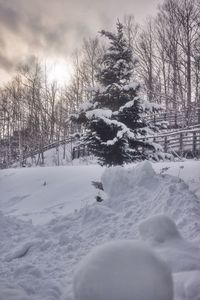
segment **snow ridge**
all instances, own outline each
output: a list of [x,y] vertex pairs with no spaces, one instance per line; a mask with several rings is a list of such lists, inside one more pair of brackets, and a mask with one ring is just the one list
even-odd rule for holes
[[[1,239],[0,243],[0,286],[4,300],[74,300],[72,285],[74,271],[81,260],[92,248],[114,240],[124,239],[133,240],[142,240],[150,246],[159,258],[165,261],[172,273],[175,287],[175,300],[197,300],[200,294],[198,278],[200,271],[200,209],[199,200],[195,195],[181,179],[170,175],[162,174],[156,174],[149,162],[145,162],[133,167],[116,167],[105,169],[102,178],[104,190],[102,194],[103,202],[88,204],[90,199],[86,200],[80,209],[70,213],[63,206],[62,213],[58,214],[48,223],[41,225],[34,226],[29,222],[20,221],[12,217],[7,217],[1,214],[0,219],[1,228],[0,235]],[[86,177],[89,173],[90,166],[81,166],[78,172]],[[16,290],[20,296],[13,298],[11,290]],[[76,172],[70,168],[69,173],[76,179]],[[49,189],[49,182],[45,187],[41,186],[41,189]],[[68,193],[66,200],[71,198]],[[37,168],[40,172],[46,170]],[[91,192],[89,197],[95,196]],[[64,176],[64,167],[61,172]],[[50,172],[49,167],[46,172]]]

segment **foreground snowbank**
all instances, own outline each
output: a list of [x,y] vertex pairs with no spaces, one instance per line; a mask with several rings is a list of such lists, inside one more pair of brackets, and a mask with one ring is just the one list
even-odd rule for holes
[[[105,191],[103,196],[105,200],[101,203],[94,202],[96,192],[91,186],[91,180],[98,180],[102,172],[101,168],[95,166],[62,168],[40,168],[21,170],[6,170],[0,172],[0,188],[1,192],[0,207],[4,213],[22,218],[32,219],[36,223],[42,224],[43,216],[45,217],[45,224],[34,226],[29,222],[20,221],[11,217],[0,215],[0,289],[8,293],[9,288],[5,283],[7,283],[30,300],[73,300],[72,281],[74,271],[81,260],[93,247],[112,240],[125,239],[131,239],[144,240],[172,270],[175,287],[175,300],[198,300],[200,295],[198,284],[200,268],[200,253],[199,249],[200,241],[200,203],[194,192],[189,189],[188,185],[179,178],[164,174],[156,174],[149,163],[143,163],[134,168],[113,168],[106,170],[102,178]],[[149,219],[144,227],[151,229],[155,236],[140,226],[145,219]],[[167,216],[154,219],[150,217],[163,214]],[[175,223],[170,223],[165,221],[168,216]],[[15,300],[14,299],[4,296],[6,300]],[[30,194],[27,198],[18,197]],[[31,214],[34,206],[35,212]],[[49,218],[50,222],[46,223]],[[42,184],[46,181],[46,185]]]
[[166,264],[153,253],[153,251],[144,244],[127,240],[117,240],[119,241],[110,242],[95,248],[83,259],[76,272],[74,279],[74,288],[75,300],[123,300],[121,299],[131,300],[135,299],[140,300],[173,300],[173,284],[170,270]]
[[157,173],[163,173],[181,178],[185,182],[188,184],[190,190],[196,194],[199,199],[200,199],[200,160],[184,160],[186,161],[170,162],[161,162],[152,164],[152,165],[154,169]]
[[199,221],[200,211],[200,202],[196,195],[191,191],[186,183],[179,178],[165,174],[156,174],[150,163],[146,161],[135,166],[137,167],[125,169],[121,167],[117,167],[106,169],[102,176],[102,181],[107,200],[103,204],[117,212],[126,212],[124,215],[125,219],[134,221],[134,226],[131,226],[134,234],[138,231],[135,223],[151,216],[159,214],[166,214],[174,220],[184,236],[190,239],[200,238],[200,225]]
[[7,283],[2,284],[1,282],[0,287],[0,300],[28,300],[28,295],[26,295],[24,291],[18,286],[10,285]]
[[178,230],[174,222],[168,217],[164,215],[159,215],[150,218],[142,222],[139,227],[140,234],[142,239],[145,240],[170,268],[173,273],[174,284],[175,288],[175,299],[199,299],[200,295],[200,247],[192,243],[185,240],[178,231]]

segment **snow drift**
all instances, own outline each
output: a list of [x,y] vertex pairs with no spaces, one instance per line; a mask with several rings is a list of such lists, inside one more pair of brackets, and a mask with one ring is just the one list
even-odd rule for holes
[[173,286],[171,273],[167,265],[160,259],[145,245],[128,240],[109,242],[92,250],[90,254],[87,255],[79,265],[74,278],[74,288],[75,300],[130,300],[136,299],[139,300],[173,300]]
[[3,283],[5,284],[0,284],[0,300],[27,300],[29,299],[27,294],[25,294],[25,293],[21,288],[16,286],[10,285],[7,283]]
[[158,174],[154,171],[150,162],[146,161],[139,164],[134,168],[113,167],[113,168],[106,169],[102,176],[102,181],[106,197],[105,205],[118,212],[120,211],[125,213],[124,216],[129,220],[134,220],[134,225],[132,229],[135,235],[138,230],[135,226],[135,223],[151,216],[159,214],[165,214],[175,221],[179,229],[185,237],[192,239],[199,238],[200,236],[200,225],[199,221],[200,213],[200,202],[193,192],[190,191],[188,185],[179,178],[165,174]]
[[[0,214],[0,280],[0,289],[4,291],[4,299],[10,299],[6,295],[9,287],[3,283],[6,282],[24,296],[28,295],[28,300],[73,300],[72,280],[74,272],[81,260],[90,252],[92,248],[111,241],[120,239],[143,240],[148,246],[152,247],[157,256],[166,263],[172,272],[175,292],[175,300],[198,300],[200,295],[199,287],[200,259],[200,203],[198,198],[180,178],[165,174],[156,174],[148,162],[144,162],[135,167],[106,169],[102,177],[102,182],[104,187],[103,202],[95,203],[95,191],[91,184],[91,180],[98,180],[104,169],[94,166],[45,168],[6,170],[0,171],[0,207],[4,214]],[[13,215],[21,219],[32,220],[35,225],[15,218]],[[44,179],[48,184],[43,186]],[[23,195],[29,195],[26,199]]]
[[175,224],[170,218],[164,215],[157,215],[142,222],[139,227],[140,234],[144,239],[156,244],[160,244],[172,241],[181,239],[180,233],[179,233]]

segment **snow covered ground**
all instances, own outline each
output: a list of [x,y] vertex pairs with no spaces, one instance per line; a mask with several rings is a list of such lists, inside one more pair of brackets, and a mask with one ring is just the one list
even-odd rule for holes
[[[72,285],[74,272],[81,259],[95,246],[117,239],[140,240],[149,245],[161,259],[165,261],[172,271],[175,290],[175,300],[200,300],[200,161],[186,161],[174,163],[156,163],[152,165],[146,162],[135,166],[120,167],[107,169],[95,165],[13,169],[4,170],[0,171],[0,235],[0,300],[73,300],[73,289]],[[97,192],[91,184],[92,180],[98,181],[102,177],[104,192],[100,194],[105,200],[99,204],[94,200]]]
[[31,220],[35,224],[43,224],[58,216],[65,215],[74,212],[75,209],[79,209],[84,206],[94,201],[95,191],[91,184],[91,180],[98,180],[102,172],[101,167],[92,165],[92,166],[47,167],[10,169],[0,171],[0,199],[0,210],[9,215],[13,215],[27,221]]

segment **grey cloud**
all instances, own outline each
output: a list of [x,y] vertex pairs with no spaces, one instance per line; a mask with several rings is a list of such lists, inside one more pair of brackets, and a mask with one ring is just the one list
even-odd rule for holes
[[1,37],[1,31],[0,33],[0,49],[4,49],[5,47],[5,43],[4,38]]
[[[80,46],[83,38],[87,36],[96,35],[97,31],[104,28],[107,29],[117,18],[129,13],[134,13],[146,7],[148,14],[149,10],[146,0],[0,0],[0,68],[12,70],[12,65],[19,64],[22,48],[27,50],[27,55],[36,55],[41,52],[47,55],[59,55],[63,56],[70,55],[76,47]],[[17,45],[15,45],[15,53],[11,55],[13,43],[16,43],[16,38],[18,38],[20,44],[19,51],[16,51]],[[148,3],[154,5],[160,0],[148,0]],[[2,56],[2,50],[4,51]]]
[[13,69],[13,65],[12,61],[11,61],[4,55],[0,52],[0,66],[4,69],[10,71]]
[[14,7],[10,7],[8,4],[8,2],[1,0],[0,3],[0,22],[1,26],[5,26],[8,29],[14,31],[18,31],[20,23],[19,21],[21,17],[17,10],[16,11]]

